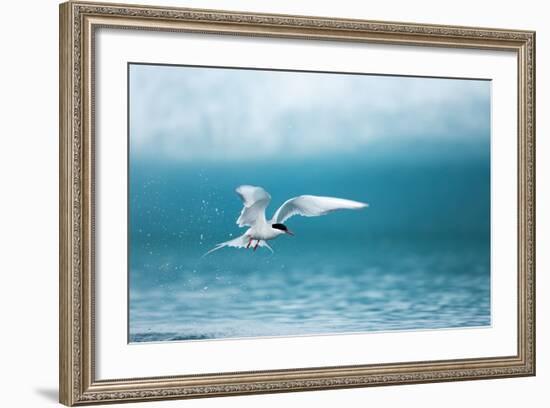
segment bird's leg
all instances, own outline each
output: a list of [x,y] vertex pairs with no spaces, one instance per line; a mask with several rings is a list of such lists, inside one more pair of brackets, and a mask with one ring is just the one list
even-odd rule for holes
[[252,237],[250,237],[249,240],[248,245],[247,243],[246,248],[247,250],[250,246],[252,241]]
[[256,245],[254,247],[253,251],[256,251],[257,247],[258,248],[260,240],[257,240]]

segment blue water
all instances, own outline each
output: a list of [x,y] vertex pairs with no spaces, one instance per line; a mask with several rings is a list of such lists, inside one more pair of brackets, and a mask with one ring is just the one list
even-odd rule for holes
[[[491,324],[490,293],[490,179],[489,140],[487,135],[477,145],[419,144],[384,154],[374,149],[357,153],[304,159],[270,160],[244,165],[240,162],[183,163],[175,161],[136,159],[130,160],[129,339],[133,342],[237,338],[487,326]],[[268,210],[269,217],[286,198],[302,194],[328,195],[370,202],[367,210],[340,212],[317,218],[292,217],[286,224],[296,233],[295,237],[283,236],[272,242],[275,255],[260,247],[256,252],[226,248],[201,258],[214,245],[243,233],[234,223],[242,205],[233,189],[241,184],[261,185],[271,193],[273,200]]]

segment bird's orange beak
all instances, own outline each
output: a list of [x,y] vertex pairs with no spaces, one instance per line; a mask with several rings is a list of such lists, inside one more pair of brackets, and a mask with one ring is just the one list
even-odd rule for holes
[[286,233],[292,236],[296,235],[292,232],[293,231],[288,230],[287,229]]

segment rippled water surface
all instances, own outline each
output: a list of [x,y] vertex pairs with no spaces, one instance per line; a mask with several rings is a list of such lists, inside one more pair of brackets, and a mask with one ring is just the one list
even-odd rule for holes
[[[130,339],[135,342],[150,341],[228,338],[256,336],[276,336],[414,329],[428,329],[490,325],[490,304],[488,259],[474,250],[441,246],[412,253],[403,248],[395,257],[386,258],[387,251],[382,248],[354,248],[347,259],[331,256],[329,246],[318,252],[309,248],[304,254],[291,256],[230,250],[214,254],[209,258],[181,263],[175,257],[154,271],[143,270],[135,273],[154,273],[157,282],[151,288],[133,290],[131,294],[131,314]],[[323,260],[323,255],[334,261],[330,264]]]

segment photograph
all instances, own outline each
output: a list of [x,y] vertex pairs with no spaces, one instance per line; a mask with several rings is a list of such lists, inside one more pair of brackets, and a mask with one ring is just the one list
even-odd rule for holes
[[[363,8],[282,7],[232,8],[186,5],[109,4],[75,0],[59,4],[58,64],[46,64],[59,73],[58,116],[46,114],[59,125],[58,172],[58,202],[58,291],[58,327],[58,343],[59,401],[66,406],[233,396],[255,395],[249,405],[265,394],[324,390],[323,396],[342,388],[382,387],[371,393],[381,399],[429,384],[429,393],[439,393],[434,407],[448,402],[448,382],[508,378],[481,402],[494,405],[494,395],[518,405],[526,392],[506,393],[510,384],[537,375],[536,284],[536,40],[542,21],[514,20],[479,5],[473,18],[425,16],[418,6],[403,14],[382,3]],[[42,126],[43,120],[18,120],[16,124]],[[473,402],[458,398],[455,402],[463,407]]]
[[366,73],[283,70],[270,68],[173,65],[129,61],[127,65],[128,95],[128,224],[128,342],[133,343],[218,340],[271,337],[336,335],[396,331],[444,330],[491,327],[491,81],[486,79],[383,75]]

